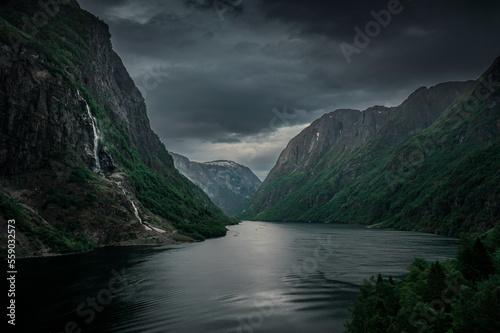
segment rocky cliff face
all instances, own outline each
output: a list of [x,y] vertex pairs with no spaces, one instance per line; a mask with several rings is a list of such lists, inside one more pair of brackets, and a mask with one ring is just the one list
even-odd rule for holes
[[[434,122],[445,110],[449,106],[471,86],[474,81],[448,83],[429,88],[424,87],[420,88],[411,95],[399,106],[390,108],[379,106],[372,107],[365,110],[340,109],[324,115],[291,140],[279,157],[277,163],[265,180],[262,187],[256,197],[261,200],[252,209],[264,210],[286,197],[303,183],[335,165],[340,161],[345,161],[356,152],[359,156],[358,160],[354,158],[346,169],[341,183],[346,183],[355,176],[358,163],[369,161],[373,157],[381,154],[414,136],[420,133]],[[299,182],[293,181],[292,187],[283,184],[283,178],[295,172],[301,172]]]
[[274,179],[277,174],[299,170],[310,170],[316,168],[326,153],[336,151],[337,155],[331,162],[344,159],[370,140],[376,139],[378,145],[385,145],[394,146],[421,132],[433,123],[444,111],[448,107],[472,85],[473,81],[467,82],[454,82],[442,84],[430,88],[424,87],[418,89],[399,106],[390,108],[381,106],[374,106],[363,111],[348,109],[340,109],[324,115],[291,140],[279,157],[275,167],[271,171],[266,182]]
[[[374,224],[412,230],[421,230],[456,235],[461,231],[486,230],[495,223],[494,214],[498,214],[499,196],[488,192],[499,185],[493,171],[485,171],[478,161],[465,168],[472,155],[483,156],[487,164],[498,165],[498,154],[494,153],[498,143],[498,106],[495,101],[498,94],[498,86],[494,78],[498,67],[498,59],[492,68],[477,81],[444,83],[430,88],[421,87],[398,107],[388,108],[376,106],[363,111],[351,110],[338,110],[325,115],[313,123],[290,142],[280,156],[275,166],[240,217],[262,220],[289,221],[313,221]],[[449,184],[447,177],[461,167],[469,177],[482,179],[468,195],[474,196],[477,203],[468,202],[465,192],[458,195],[457,183]],[[457,136],[456,130],[461,127],[468,128],[467,133]],[[488,203],[479,204],[482,195]],[[485,104],[490,98],[492,103]]]
[[[225,224],[231,222],[209,199],[203,192],[179,174],[174,167],[172,158],[150,127],[144,100],[126,70],[120,58],[113,50],[107,25],[89,13],[81,9],[76,1],[60,1],[48,11],[35,0],[8,1],[0,10],[0,176],[2,206],[8,210],[2,213],[4,220],[15,214],[20,220],[19,240],[27,252],[76,251],[96,246],[123,243],[143,243],[172,241],[172,230],[177,229],[185,234],[198,239],[225,234]],[[40,12],[44,12],[49,19],[42,23],[32,19]]]
[[221,160],[217,161],[201,163],[191,161],[187,158],[181,155],[170,153],[173,157],[175,167],[186,177],[205,191],[216,205],[225,213],[231,216],[240,212],[248,203],[252,195],[255,193],[262,183],[259,179],[249,168],[232,161]]
[[[13,34],[8,30],[5,44],[2,44],[3,110],[8,117],[5,124],[7,133],[4,139],[16,137],[25,142],[21,145],[6,145],[5,155],[0,162],[7,174],[20,172],[39,167],[41,158],[49,151],[59,150],[66,143],[76,148],[81,158],[91,164],[92,155],[87,152],[94,136],[91,122],[85,104],[94,103],[105,109],[91,111],[104,111],[111,121],[130,137],[131,143],[139,147],[148,147],[138,151],[142,162],[160,172],[166,163],[169,168],[173,165],[167,154],[163,161],[158,161],[158,156],[162,155],[164,148],[150,127],[143,98],[125,69],[121,60],[112,48],[108,26],[90,14],[80,9],[76,1],[67,1],[69,5],[60,5],[59,10],[32,38],[24,39],[9,36]],[[24,30],[25,24],[15,15],[21,15],[29,19],[42,9],[36,1],[11,1],[4,10],[5,30],[9,29],[7,23]],[[55,41],[48,41],[50,37],[73,38],[73,45],[57,45]],[[52,25],[65,24],[66,31],[51,31]],[[101,126],[105,119],[96,115]],[[62,52],[65,56],[57,56],[56,51]],[[101,153],[105,146],[101,145],[98,152]],[[77,22],[69,22],[69,18],[74,18]],[[14,160],[16,166],[9,166]],[[25,126],[15,126],[20,123]]]

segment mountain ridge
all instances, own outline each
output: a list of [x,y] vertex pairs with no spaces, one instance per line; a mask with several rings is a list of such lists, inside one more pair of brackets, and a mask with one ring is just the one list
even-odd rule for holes
[[0,85],[0,172],[2,219],[11,219],[14,215],[19,219],[18,236],[20,253],[35,254],[74,252],[105,245],[171,243],[177,239],[200,239],[225,235],[225,225],[237,222],[223,214],[210,200],[206,194],[180,174],[174,167],[172,159],[158,137],[151,129],[144,100],[111,44],[108,25],[83,9],[73,0],[60,3],[44,24],[37,25],[34,31],[26,31],[26,23],[38,12],[45,9],[35,0],[7,1],[0,9],[0,75],[2,79]]
[[[371,139],[376,139],[375,135],[382,131],[400,132],[399,122],[406,126],[415,126],[415,122],[420,127],[427,127],[444,111],[444,107],[438,106],[434,113],[428,110],[422,115],[410,118],[403,116],[403,112],[411,115],[417,108],[414,104],[418,104],[435,90],[448,89],[446,85],[437,85],[430,90],[425,87],[419,88],[413,93],[400,105],[392,108],[380,106],[370,107],[363,111],[351,109],[339,109],[324,115],[315,121],[290,141],[279,157],[277,162],[264,182],[262,188],[274,180],[277,174],[297,171],[301,171],[308,177],[309,173],[322,171],[331,165],[351,155],[354,151]],[[384,141],[391,140],[397,143],[401,140],[401,136],[407,137],[412,134],[404,127],[403,134],[389,136],[378,145],[382,147],[390,145]],[[461,87],[457,93],[451,91],[457,98],[460,92],[464,92],[473,82],[469,81],[464,83],[449,83],[450,89],[455,90],[457,85]],[[397,122],[399,127],[393,126],[389,129],[383,127],[389,122]],[[327,153],[331,156],[327,163],[322,159]],[[411,128],[412,132],[418,132],[419,128]],[[292,171],[287,165],[293,166]],[[304,164],[302,159],[306,159]]]
[[230,216],[240,212],[248,202],[250,198],[260,186],[262,182],[258,178],[249,168],[233,161],[225,160],[217,160],[209,162],[199,162],[191,161],[184,156],[170,152],[174,159],[174,165],[180,172],[207,193],[211,199],[222,211]]
[[[445,182],[446,170],[452,171],[458,161],[462,161],[471,152],[455,150],[449,153],[446,159],[434,160],[434,154],[447,154],[444,147],[454,147],[458,142],[446,142],[452,138],[453,129],[443,125],[443,120],[458,107],[457,103],[473,99],[479,83],[486,81],[489,71],[496,72],[498,68],[498,58],[487,72],[475,81],[445,83],[429,88],[419,88],[405,100],[377,131],[373,131],[374,127],[368,127],[363,134],[369,134],[364,141],[357,138],[351,125],[350,135],[353,139],[349,145],[341,145],[339,119],[332,120],[335,112],[324,115],[291,141],[282,153],[275,167],[239,218],[281,221],[306,221],[355,223],[385,226],[407,230],[427,231],[457,236],[461,231],[482,230],[495,224],[491,217],[480,223],[472,216],[459,218],[452,212],[438,210],[445,215],[441,224],[432,216],[439,208],[417,210],[418,203],[432,187],[429,180],[436,176],[435,182]],[[314,151],[297,150],[296,141],[303,147],[308,145],[315,137],[320,122],[331,124],[323,126],[323,131],[337,131],[329,138],[335,141],[333,145],[329,143],[314,157]],[[479,100],[474,111],[494,120],[497,115],[491,111],[494,106],[482,107]],[[423,188],[416,183],[412,183],[415,170],[419,170],[429,178],[420,181],[430,188]],[[493,122],[478,130],[482,134],[489,132],[493,143],[498,137],[498,129],[484,130],[497,122]],[[499,184],[490,171],[485,182],[487,188]],[[392,112],[386,108],[375,107],[367,109],[366,115],[371,115],[375,112]],[[474,143],[478,138],[469,138],[472,151],[480,148]],[[288,156],[293,156],[298,165],[287,163]],[[489,96],[496,96],[498,87],[489,90]],[[414,205],[413,218],[405,211]],[[426,197],[426,205],[434,205],[432,198]],[[428,132],[432,132],[433,140],[427,139]],[[416,145],[415,149],[407,148],[410,143]],[[479,212],[490,210],[483,205]],[[465,121],[455,115],[457,123]],[[475,122],[484,123],[478,116]],[[441,171],[435,166],[443,164]],[[475,171],[479,170],[481,166],[475,166]],[[348,130],[343,122],[343,130]],[[423,217],[419,223],[417,216]],[[405,192],[411,192],[412,198]],[[447,132],[446,137],[440,133]],[[409,200],[405,204],[403,198]],[[449,193],[442,187],[443,192]],[[463,223],[462,218],[468,222]]]

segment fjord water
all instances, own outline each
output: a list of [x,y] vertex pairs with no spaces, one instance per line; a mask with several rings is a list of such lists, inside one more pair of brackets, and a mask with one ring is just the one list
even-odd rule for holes
[[342,332],[348,308],[353,305],[362,280],[380,272],[384,276],[402,277],[415,256],[431,260],[442,260],[455,256],[458,240],[421,233],[368,229],[358,226],[330,224],[292,224],[253,222],[245,222],[230,228],[226,237],[208,240],[201,243],[164,247],[132,247],[99,249],[85,254],[21,260],[18,266],[17,324],[29,332],[136,332]]

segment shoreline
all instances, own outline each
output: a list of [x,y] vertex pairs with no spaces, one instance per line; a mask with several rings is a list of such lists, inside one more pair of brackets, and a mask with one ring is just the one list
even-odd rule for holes
[[[159,243],[139,243],[135,244],[127,241],[122,243],[97,246],[89,250],[80,252],[58,253],[50,252],[42,254],[36,255],[17,257],[16,260],[38,258],[42,258],[63,256],[76,255],[88,253],[98,249],[106,248],[135,247],[139,247],[141,246],[146,247],[161,246],[178,245],[203,242],[190,238],[189,240],[183,241],[178,241]],[[354,223],[326,222],[307,222],[291,221],[287,222],[271,221],[249,220],[243,220],[238,223],[229,226],[233,226],[238,225],[244,222],[256,223],[258,222],[265,223],[288,224],[333,224],[349,226],[355,226],[373,230],[377,229],[384,230],[390,230],[404,232],[412,232],[438,236],[459,240],[459,237],[445,235],[431,232],[410,230],[404,230],[392,228],[382,227],[375,225],[366,225]],[[227,235],[223,236],[206,239],[206,240],[226,237]],[[172,236],[177,233],[175,231]],[[184,237],[189,238],[189,237],[182,235]],[[484,232],[486,233],[491,232],[490,231]]]
[[[201,242],[187,236],[180,235],[187,240],[183,241],[176,241],[173,239],[174,235],[178,234],[176,230],[170,234],[170,240],[166,240],[166,239],[162,242],[140,242],[146,240],[145,238],[125,241],[113,244],[109,244],[96,246],[88,250],[79,252],[70,252],[64,253],[48,252],[40,254],[26,255],[20,255],[16,253],[16,260],[28,259],[37,258],[43,258],[65,256],[84,254],[89,253],[95,250],[105,248],[133,247],[137,247],[142,246],[146,247],[161,246],[177,245]],[[9,258],[3,258],[6,260]]]
[[[28,256],[17,257],[16,260],[27,259],[38,259],[42,258],[55,257],[77,255],[89,253],[96,250],[107,248],[118,248],[141,247],[147,247],[162,246],[179,245],[186,244],[202,242],[194,240],[195,241],[178,242],[159,244],[146,244],[148,243],[140,244],[118,244],[98,246],[95,247],[86,251],[78,252],[59,253],[49,252],[45,254]],[[7,258],[4,259],[7,260]]]
[[[263,222],[268,223],[289,224],[293,223],[298,224],[326,224],[324,225],[333,224],[351,226],[357,226],[365,228],[374,230],[378,229],[383,230],[390,230],[404,232],[411,232],[420,233],[450,238],[456,239],[460,239],[460,236],[452,236],[429,231],[415,230],[410,230],[398,229],[391,227],[385,227],[377,225],[378,224],[367,225],[356,223],[329,222],[311,221],[288,221],[284,222],[276,221],[254,220],[248,220],[248,219],[241,222]],[[489,230],[479,234],[485,234],[490,232],[494,229]]]

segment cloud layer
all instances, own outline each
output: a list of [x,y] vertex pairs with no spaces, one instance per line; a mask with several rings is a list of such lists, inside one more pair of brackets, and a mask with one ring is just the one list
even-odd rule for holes
[[[229,159],[248,165],[259,177],[264,178],[289,140],[308,124],[323,113],[339,108],[364,108],[374,105],[396,105],[418,87],[453,80],[475,79],[500,53],[499,1],[417,1],[403,0],[398,4],[392,1],[272,0],[226,0],[227,5],[214,9],[212,0],[116,0],[112,1],[80,0],[80,5],[110,24],[113,45],[146,98],[151,125],[169,149],[198,161]],[[369,32],[372,36],[368,44],[352,55],[350,65],[340,47],[342,43],[355,45],[355,27],[364,32],[368,23],[375,20],[372,11],[382,15],[390,3],[401,9],[398,14],[391,15],[389,24]]]

